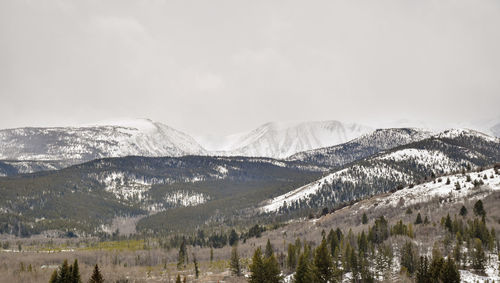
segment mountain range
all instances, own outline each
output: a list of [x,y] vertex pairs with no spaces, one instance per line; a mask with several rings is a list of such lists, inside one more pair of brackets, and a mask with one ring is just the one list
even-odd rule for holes
[[[79,162],[82,156],[96,159],[62,169],[28,174],[16,174],[15,170],[25,162],[11,160],[0,162],[0,170],[9,171],[2,173],[11,177],[0,177],[0,224],[0,232],[21,235],[29,235],[50,230],[71,230],[78,234],[96,234],[108,232],[116,217],[138,218],[136,229],[143,232],[162,233],[187,232],[204,225],[250,225],[301,216],[323,207],[333,208],[346,203],[395,190],[406,185],[417,184],[436,176],[471,170],[500,162],[500,139],[472,130],[456,129],[435,133],[427,130],[406,128],[376,130],[341,144],[294,154],[285,159],[236,156],[213,156],[196,143],[179,133],[176,140],[187,141],[193,151],[200,151],[201,155],[162,157],[151,157],[173,147],[147,147],[147,154],[131,142],[147,139],[144,132],[157,136],[159,141],[173,145],[172,139],[164,140],[159,137],[170,129],[159,125],[154,128],[140,124],[135,127],[115,126],[86,126],[82,132],[106,130],[126,138],[122,149],[114,143],[101,141],[97,144],[112,145],[113,153],[131,152],[151,156],[102,157],[106,152],[95,151],[90,146],[88,155],[74,155]],[[59,141],[58,135],[47,135],[53,131],[37,129],[41,133]],[[34,140],[24,135],[26,128],[16,134],[19,139]],[[57,143],[71,148],[71,141]],[[181,155],[186,150],[174,150],[172,154]],[[22,152],[31,152],[20,146]],[[63,154],[57,158],[67,158]]]
[[[427,129],[405,128],[400,130],[387,128],[374,130],[370,127],[359,124],[334,121],[293,122],[267,123],[251,131],[215,138],[199,137],[195,138],[161,123],[145,119],[125,119],[75,127],[30,127],[0,130],[0,175],[8,175],[58,169],[100,158],[133,156],[161,157],[165,156],[174,157],[190,155],[230,156],[265,157],[280,159],[314,161],[315,165],[330,166],[338,166],[392,147],[429,137],[434,131]],[[476,128],[487,128],[485,133],[500,135],[500,124],[492,120],[485,122]]]

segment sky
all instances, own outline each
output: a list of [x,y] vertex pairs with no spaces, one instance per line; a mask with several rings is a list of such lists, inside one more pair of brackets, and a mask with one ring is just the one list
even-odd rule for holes
[[192,134],[224,135],[250,129],[270,121],[338,120],[348,122],[370,123],[403,119],[436,123],[463,122],[498,117],[500,106],[500,1],[425,0],[417,1],[234,1],[90,0],[86,1],[56,0],[1,0],[0,5],[0,128],[78,125],[123,117],[152,119]]

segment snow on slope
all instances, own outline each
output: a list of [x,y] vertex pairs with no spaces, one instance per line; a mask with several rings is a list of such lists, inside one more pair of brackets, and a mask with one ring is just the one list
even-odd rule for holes
[[339,166],[361,159],[382,151],[428,138],[435,133],[424,129],[408,128],[390,128],[388,129],[379,129],[361,136],[346,143],[334,146],[300,152],[289,157],[288,160],[299,160],[332,167]]
[[231,156],[232,155],[268,157],[277,158],[284,158],[296,153],[307,150],[334,145],[346,142],[372,130],[362,125],[347,123],[343,123],[336,121],[321,121],[319,122],[297,122],[267,123],[249,132],[227,136],[223,139],[215,142],[202,139],[204,144],[207,149],[212,150],[214,154]]
[[[492,168],[478,172],[463,174],[458,174],[437,178],[432,181],[412,187],[406,187],[387,196],[377,198],[375,207],[380,208],[384,206],[400,207],[404,207],[419,203],[428,202],[435,198],[441,198],[450,201],[455,201],[467,198],[471,199],[483,197],[490,192],[500,190],[500,174],[496,174]],[[484,184],[476,187],[473,181],[481,182]],[[457,190],[456,183],[460,184],[460,189]],[[470,177],[471,181],[467,182],[467,175]],[[447,185],[447,179],[451,181]],[[471,198],[472,194],[475,197]]]
[[[390,176],[399,180],[408,182],[412,180],[411,176],[403,172],[399,171],[387,166],[382,162],[378,167],[369,167],[361,165],[355,165],[328,175],[318,180],[306,185],[292,191],[269,200],[259,209],[262,212],[273,212],[278,211],[281,206],[285,203],[289,204],[296,201],[307,199],[313,195],[317,194],[324,184],[330,184],[336,181],[348,182],[355,185],[357,183],[361,180],[364,182],[370,182],[375,178],[381,176]],[[354,178],[352,172],[356,172],[363,175],[363,178]]]
[[439,151],[435,150],[427,150],[419,149],[409,148],[389,153],[385,155],[374,158],[380,160],[389,160],[393,161],[398,162],[409,160],[413,160],[417,164],[424,166],[429,166],[427,165],[432,164],[434,168],[448,173],[450,172],[459,170],[461,168],[460,165],[467,162],[464,160],[460,161],[452,160],[446,155]]
[[[355,195],[359,197],[381,192],[382,189],[388,190],[391,188],[378,188],[376,184],[408,184],[419,180],[412,174],[424,167],[443,174],[449,174],[463,169],[465,164],[470,164],[470,160],[485,158],[481,154],[464,147],[450,148],[450,144],[446,144],[439,140],[434,143],[443,144],[445,152],[433,149],[404,148],[377,155],[326,176],[316,181],[264,202],[259,209],[262,212],[275,212],[285,204],[289,205],[294,202],[306,201],[317,195],[327,193],[329,199],[337,201],[339,196],[350,198]],[[474,141],[489,141],[488,146],[498,146],[500,140],[472,130],[449,130],[437,135],[435,137],[456,139],[467,137]],[[460,149],[460,154],[453,153]],[[351,191],[345,191],[346,186]]]
[[145,119],[136,119],[134,120],[117,122],[116,125],[92,125],[77,127],[31,128],[23,128],[0,130],[0,159],[25,160],[73,160],[81,162],[104,157],[118,157],[131,155],[152,156],[178,156],[195,154],[200,155],[206,154],[205,150],[191,137],[181,132],[162,124]]

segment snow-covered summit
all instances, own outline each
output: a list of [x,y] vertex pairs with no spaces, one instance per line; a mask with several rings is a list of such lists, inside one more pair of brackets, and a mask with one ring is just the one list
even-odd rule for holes
[[371,131],[371,128],[362,125],[351,123],[344,123],[337,121],[314,121],[310,122],[272,122],[264,124],[257,128],[248,132],[228,136],[218,141],[218,144],[207,144],[207,148],[213,150],[215,154],[222,155],[230,155],[253,156],[279,158],[284,158],[301,151],[309,150],[343,143]]
[[346,143],[334,146],[316,149],[297,153],[287,158],[290,160],[297,160],[334,167],[343,165],[369,156],[379,152],[385,150],[400,146],[425,139],[431,137],[434,133],[426,129],[406,128],[391,128],[387,129],[378,129],[372,132],[363,135]]
[[79,162],[106,157],[119,157],[131,155],[152,156],[167,156],[202,155],[207,153],[195,140],[186,134],[160,123],[145,119],[138,119],[134,120],[122,121],[113,124],[108,122],[95,125],[88,125],[76,127],[22,128],[0,130],[0,159],[27,160],[74,160]]
[[488,135],[482,132],[477,131],[475,130],[464,128],[455,128],[457,129],[452,129],[446,130],[436,135],[436,137],[441,138],[449,138],[472,137],[476,137],[488,140],[493,142],[498,141],[500,140],[500,138],[493,136]]

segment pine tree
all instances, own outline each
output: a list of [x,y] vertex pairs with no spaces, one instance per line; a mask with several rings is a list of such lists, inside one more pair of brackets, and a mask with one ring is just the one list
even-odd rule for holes
[[92,275],[89,281],[89,283],[103,283],[104,281],[104,280],[99,270],[99,268],[97,264],[96,264],[94,268],[93,274]]
[[352,248],[350,252],[349,261],[352,274],[353,280],[357,281],[359,272],[359,263],[358,258],[356,252],[354,248]]
[[368,250],[368,240],[363,230],[361,234],[359,235],[358,240],[358,249],[360,253],[362,252],[366,254],[366,253]]
[[268,239],[266,244],[265,253],[265,258],[269,258],[273,253],[273,248],[271,244],[269,239]]
[[199,269],[198,262],[194,253],[192,254],[193,256],[193,261],[195,269],[195,278],[198,279],[199,277]]
[[237,244],[239,238],[237,232],[233,229],[232,229],[229,236],[229,245],[231,246],[235,246],[233,245]]
[[294,270],[296,268],[297,262],[296,248],[295,247],[293,244],[289,244],[288,246],[287,261],[286,259],[288,269],[290,270]]
[[266,279],[266,282],[275,282],[277,283],[282,281],[281,272],[278,261],[276,259],[273,252],[270,257],[264,259],[264,267]]
[[316,248],[314,258],[314,272],[316,279],[316,281],[321,283],[325,282],[329,282],[333,278],[332,270],[333,262],[327,246],[327,243],[325,239],[323,239],[320,245]]
[[443,266],[440,276],[441,282],[446,283],[459,283],[460,281],[460,274],[456,265],[455,264],[454,260],[449,257],[448,257]]
[[486,213],[484,209],[483,204],[481,200],[478,200],[474,205],[474,213],[478,216],[480,216],[484,218],[486,215]]
[[64,261],[60,268],[59,276],[58,281],[61,282],[69,282],[70,280],[71,273],[70,272],[67,260],[64,260]]
[[460,210],[459,214],[462,216],[466,216],[468,212],[466,207],[463,205]]
[[178,274],[176,278],[176,283],[182,283],[180,275]]
[[54,270],[49,281],[49,283],[58,283],[59,281],[58,279],[59,275],[57,270],[58,269]]
[[427,283],[431,282],[431,278],[429,273],[428,258],[425,256],[421,256],[420,258],[418,267],[416,273],[416,282],[419,283]]
[[428,224],[430,223],[430,222],[427,216],[426,215],[423,223],[425,224],[423,225]]
[[421,224],[423,222],[422,219],[420,212],[417,214],[417,216],[415,222],[416,225]]
[[368,219],[366,213],[363,213],[362,218],[362,224],[367,224],[368,223]]
[[78,262],[76,258],[72,266],[72,271],[71,282],[74,283],[80,283],[82,282],[79,270]]
[[443,257],[439,254],[434,254],[432,260],[431,264],[429,267],[429,274],[431,278],[436,280],[441,277],[440,276],[442,269],[443,269],[444,261]]
[[187,262],[187,254],[186,241],[184,238],[179,248],[178,259],[177,268],[179,269],[185,267],[185,266]]
[[294,282],[297,283],[309,283],[314,281],[314,275],[312,269],[311,263],[310,263],[308,255],[304,253],[300,255],[296,271],[294,278]]
[[230,268],[233,274],[237,276],[241,276],[241,269],[240,260],[237,248],[237,245],[236,245],[234,246],[233,247],[231,253]]
[[474,247],[473,249],[471,258],[472,262],[472,268],[479,272],[480,272],[484,273],[486,258],[482,243],[480,239],[476,238],[474,240]]
[[417,260],[416,249],[413,244],[409,241],[408,241],[403,245],[401,253],[401,266],[406,268],[406,269],[410,275],[414,275],[413,274],[416,270],[417,264]]
[[249,282],[252,283],[261,283],[266,282],[266,277],[264,263],[262,257],[262,253],[260,247],[254,251],[254,254],[252,258],[252,262],[249,267],[250,271],[250,275]]
[[449,214],[447,214],[447,217],[445,219],[444,225],[449,232],[452,232],[452,222]]
[[359,272],[361,277],[361,281],[366,283],[370,283],[375,281],[374,275],[373,274],[370,269],[370,265],[366,256],[363,255],[363,253],[361,253],[359,258],[360,258],[358,265],[359,265]]

